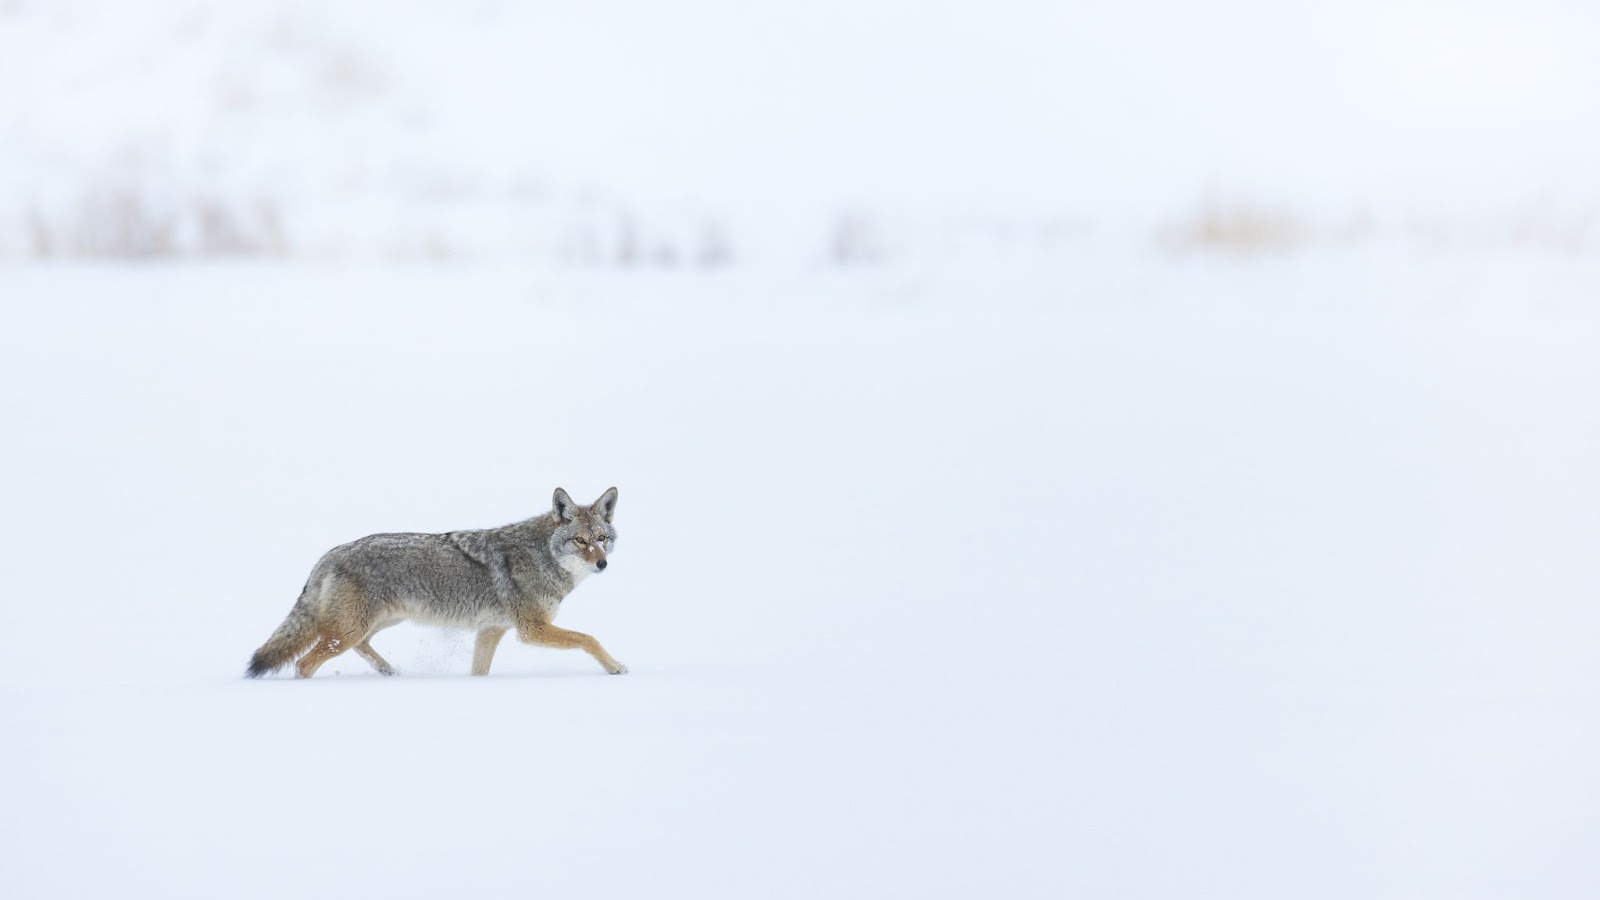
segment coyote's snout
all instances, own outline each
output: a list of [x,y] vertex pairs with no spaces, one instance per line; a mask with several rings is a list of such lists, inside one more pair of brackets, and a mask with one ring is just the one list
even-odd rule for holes
[[377,534],[332,549],[319,560],[288,617],[251,659],[245,674],[256,678],[296,661],[297,676],[308,678],[326,661],[351,648],[383,675],[396,672],[368,643],[376,632],[405,620],[478,630],[472,674],[486,675],[499,640],[513,627],[522,641],[543,646],[584,649],[613,675],[627,671],[591,636],[552,625],[562,600],[590,573],[605,570],[617,537],[613,521],[618,492],[613,486],[590,506],[577,506],[563,489],[556,488],[549,513],[497,529],[428,534]]

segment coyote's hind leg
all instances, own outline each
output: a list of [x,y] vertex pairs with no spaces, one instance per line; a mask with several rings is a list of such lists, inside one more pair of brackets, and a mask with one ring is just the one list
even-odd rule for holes
[[370,646],[370,639],[364,639],[354,647],[355,652],[375,669],[380,675],[392,676],[397,674],[396,670],[380,655]]
[[330,659],[353,647],[352,636],[348,635],[331,637],[325,632],[318,636],[316,643],[296,664],[297,678],[311,678],[320,666]]
[[379,625],[368,631],[366,635],[354,648],[355,652],[368,663],[380,674],[386,676],[395,676],[397,672],[390,663],[377,653],[370,643],[371,639],[378,633],[398,623],[398,620]]

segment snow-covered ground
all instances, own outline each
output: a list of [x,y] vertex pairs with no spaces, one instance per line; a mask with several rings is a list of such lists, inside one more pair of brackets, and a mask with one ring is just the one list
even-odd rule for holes
[[[1600,895],[1600,659],[1599,272],[1593,260],[1544,256],[1393,258],[1365,251],[1254,263],[1088,259],[1042,265],[655,275],[465,266],[30,266],[0,270],[0,400],[5,626],[0,640],[0,896],[104,896],[657,897],[1582,898]],[[560,624],[595,633],[632,673],[610,678],[585,656],[505,643],[491,678],[469,679],[467,638],[402,626],[375,642],[404,674],[387,680],[345,655],[311,681],[241,679],[245,659],[279,621],[321,551],[367,532],[491,526],[541,512],[557,483],[588,500],[613,483],[621,490],[615,564],[571,596]]]

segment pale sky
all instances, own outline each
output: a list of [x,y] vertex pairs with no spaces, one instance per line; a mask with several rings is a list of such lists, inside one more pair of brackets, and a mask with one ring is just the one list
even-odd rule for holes
[[190,180],[382,189],[385,179],[476,177],[587,185],[640,202],[768,213],[852,203],[911,210],[1154,212],[1188,207],[1215,190],[1299,205],[1488,206],[1554,197],[1600,199],[1600,3],[1421,0],[1126,2],[835,0],[779,5],[720,0],[597,0],[582,4],[398,2],[120,2],[68,0],[45,7],[23,6],[0,24],[0,194],[42,185],[46,163],[68,184],[95,175],[117,158],[162,159]]

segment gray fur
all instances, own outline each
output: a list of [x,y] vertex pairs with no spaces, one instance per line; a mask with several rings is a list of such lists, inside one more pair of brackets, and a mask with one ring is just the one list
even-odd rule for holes
[[574,504],[564,490],[556,488],[550,512],[500,528],[431,534],[417,533],[376,534],[333,548],[317,562],[300,597],[284,622],[252,659],[247,674],[254,678],[285,665],[316,640],[338,649],[363,645],[374,632],[404,620],[449,627],[477,629],[517,629],[520,636],[549,625],[580,577],[605,567],[606,555],[615,546],[616,530],[610,521],[615,511],[616,489],[612,487],[591,507]]

